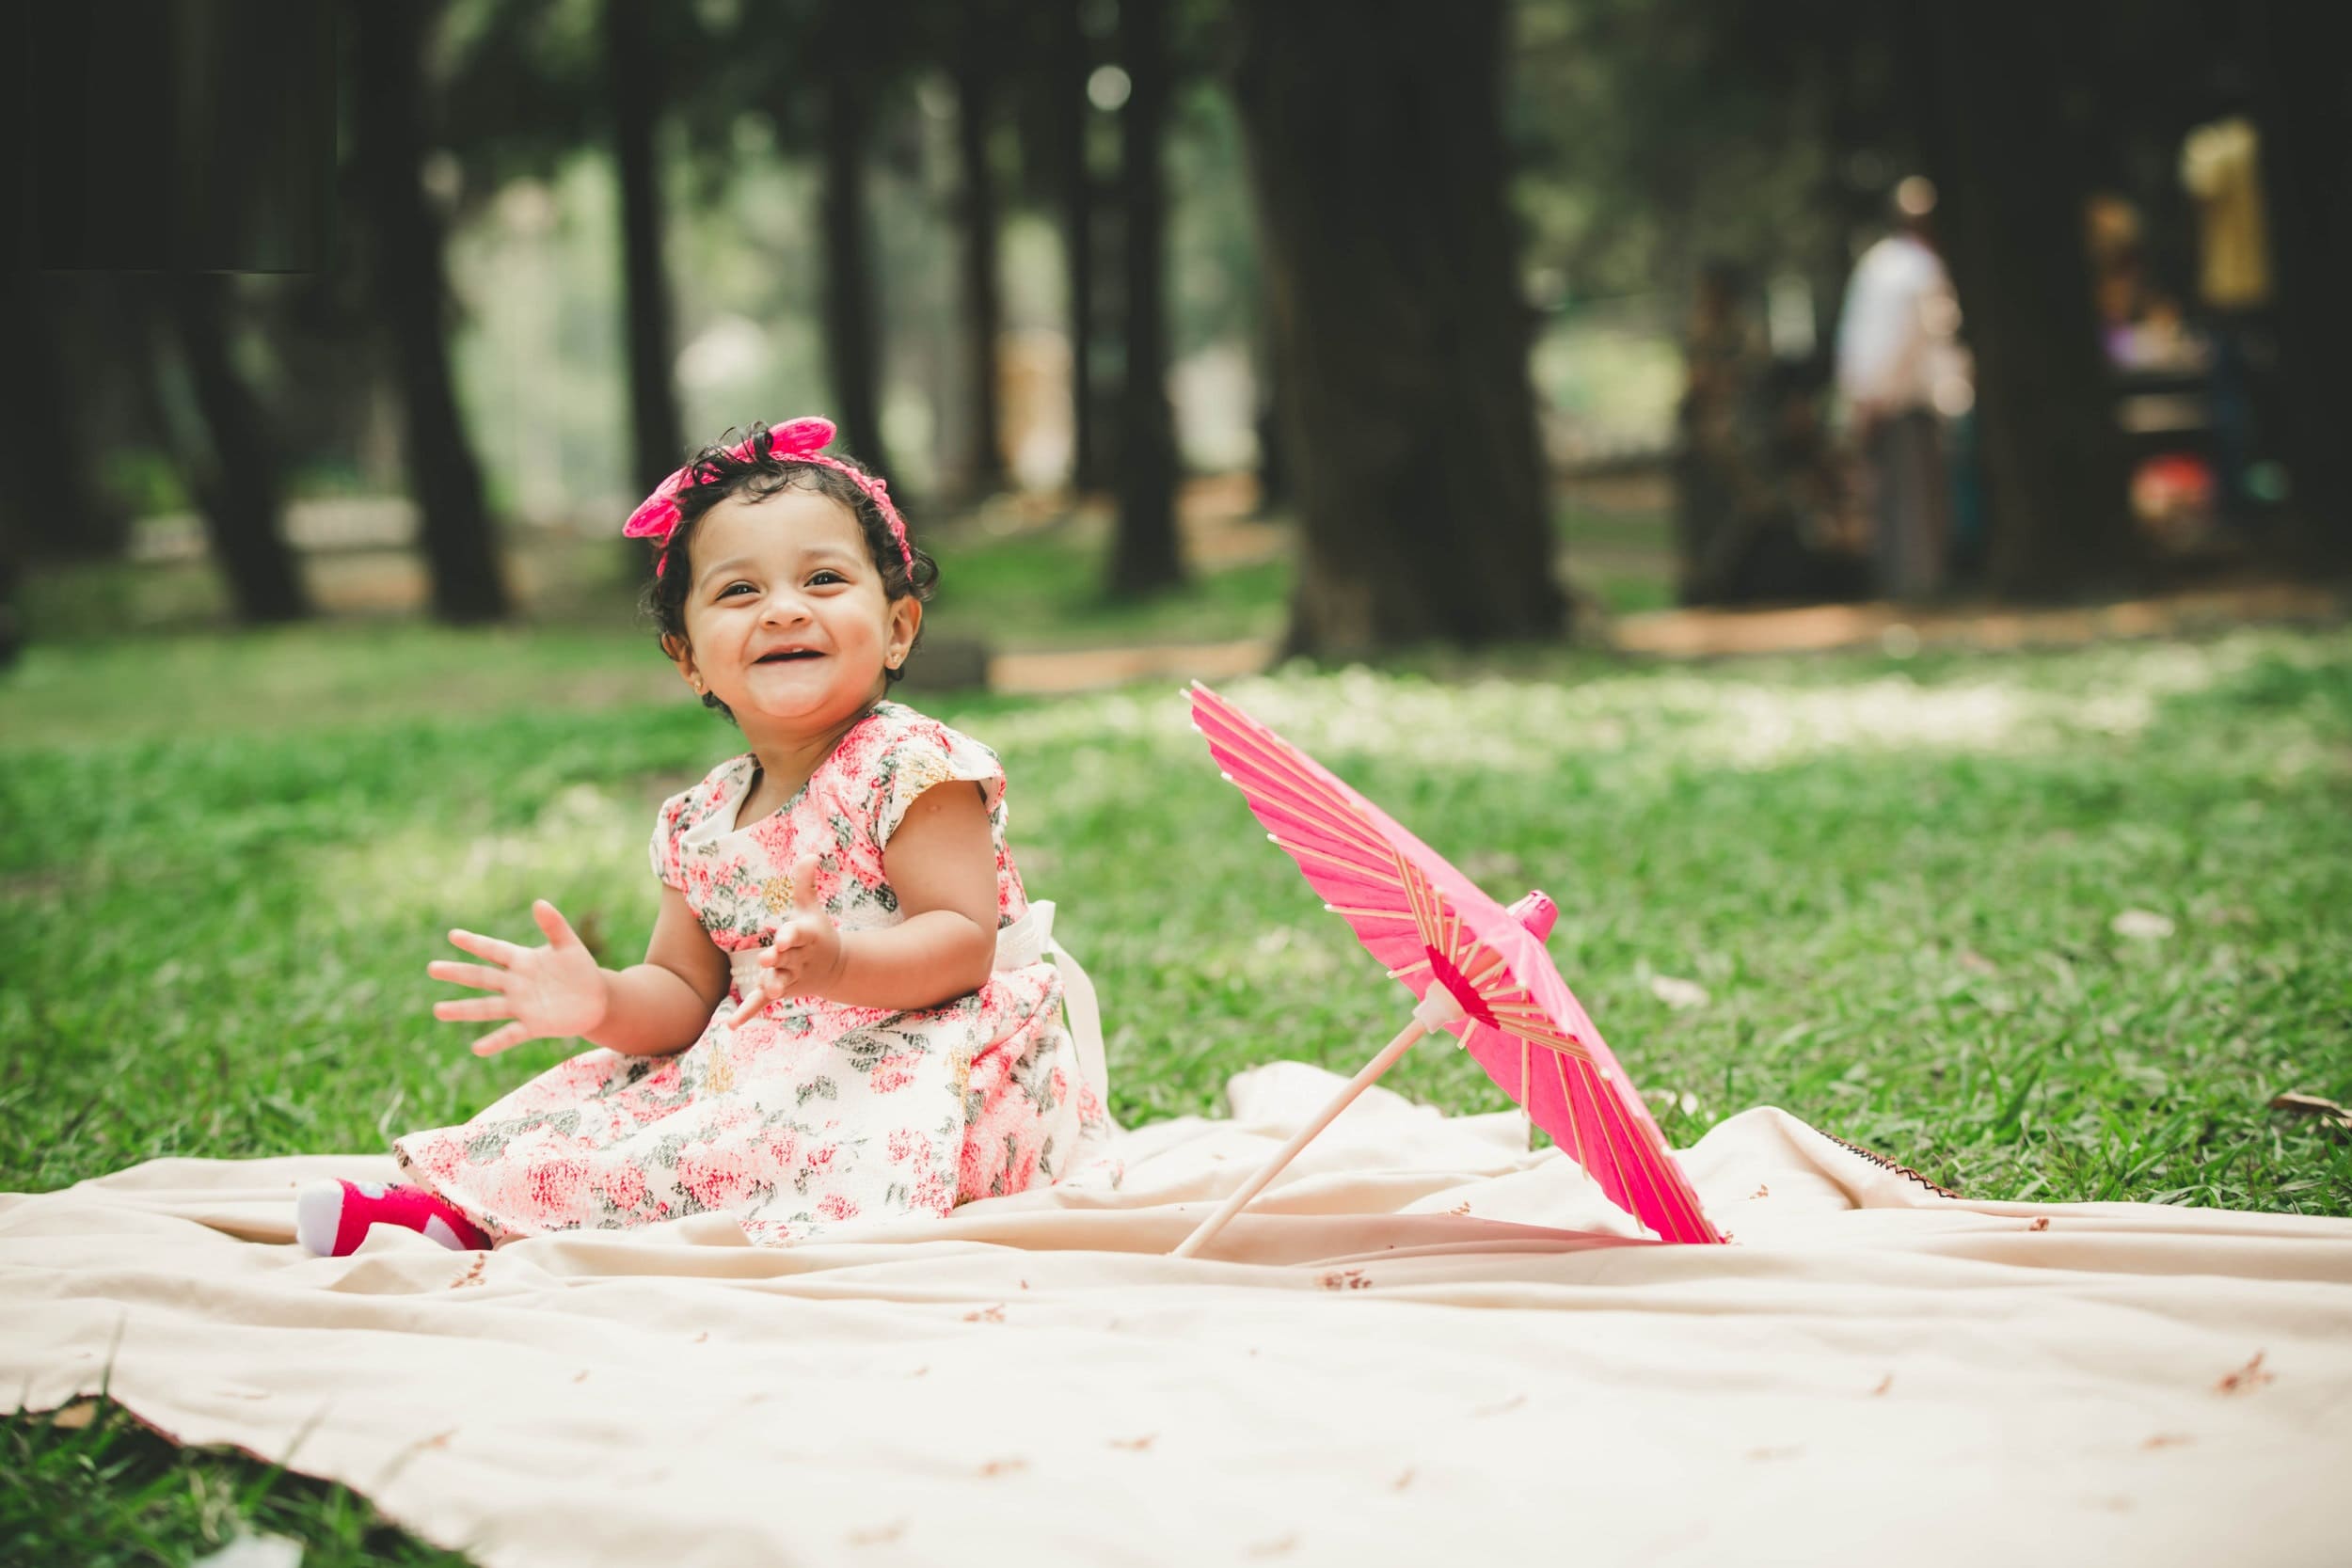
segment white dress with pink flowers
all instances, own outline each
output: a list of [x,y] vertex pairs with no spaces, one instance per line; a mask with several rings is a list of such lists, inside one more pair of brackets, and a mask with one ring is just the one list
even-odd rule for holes
[[[737,1030],[723,1022],[740,1003],[733,990],[696,1041],[681,1053],[647,1058],[592,1048],[539,1074],[463,1125],[405,1135],[392,1146],[408,1177],[449,1201],[497,1239],[572,1228],[631,1227],[715,1210],[734,1215],[755,1243],[789,1243],[831,1224],[895,1215],[943,1215],[961,1203],[1064,1180],[1085,1163],[1092,1179],[1118,1180],[1104,1151],[1111,1128],[1098,1085],[1084,1069],[1061,1016],[1062,978],[1049,961],[1014,961],[976,992],[932,1009],[897,1012],[811,998],[783,999]],[[938,784],[969,780],[983,791],[996,855],[999,927],[1026,926],[1027,898],[1007,847],[1003,772],[994,753],[967,736],[887,700],[853,727],[791,801],[755,823],[735,821],[757,777],[753,755],[735,757],[661,806],[651,847],[655,874],[683,894],[720,949],[748,956],[768,943],[792,903],[788,870],[803,854],[818,857],[822,905],[845,931],[889,927],[904,919],[883,869],[882,849],[916,798]]]

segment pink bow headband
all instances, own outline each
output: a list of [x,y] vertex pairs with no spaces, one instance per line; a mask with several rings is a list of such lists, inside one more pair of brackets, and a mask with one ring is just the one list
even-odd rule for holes
[[[770,457],[820,465],[841,472],[873,501],[889,527],[911,574],[914,562],[904,522],[890,498],[883,481],[836,458],[820,454],[835,435],[835,425],[822,417],[802,417],[769,430]],[[681,518],[675,497],[689,483],[694,466],[691,464],[670,474],[628,517],[623,531],[625,536],[649,538],[664,546]],[[742,461],[756,460],[756,435],[729,450],[729,455]],[[657,562],[657,577],[666,566],[666,556]]]

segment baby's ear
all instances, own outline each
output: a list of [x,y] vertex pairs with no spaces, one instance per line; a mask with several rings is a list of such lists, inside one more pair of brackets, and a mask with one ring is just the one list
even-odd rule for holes
[[699,693],[703,689],[703,682],[694,665],[691,643],[681,636],[664,633],[660,640],[660,644],[665,655],[672,659],[682,678]]

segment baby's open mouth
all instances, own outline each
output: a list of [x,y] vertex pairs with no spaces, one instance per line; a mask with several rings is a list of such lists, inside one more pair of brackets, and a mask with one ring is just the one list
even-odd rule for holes
[[755,662],[767,664],[815,658],[822,657],[817,650],[791,650],[773,653],[763,656]]

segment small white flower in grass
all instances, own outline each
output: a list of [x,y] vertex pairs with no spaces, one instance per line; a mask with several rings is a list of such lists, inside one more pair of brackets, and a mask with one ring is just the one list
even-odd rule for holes
[[1648,984],[1653,995],[1671,1008],[1678,1011],[1705,1006],[1711,1000],[1708,991],[1701,985],[1692,980],[1667,975],[1652,975]]
[[2150,911],[2132,909],[2118,913],[2111,922],[2111,929],[2116,935],[2137,940],[2156,941],[2170,937],[2175,929],[2174,922],[2167,916]]

